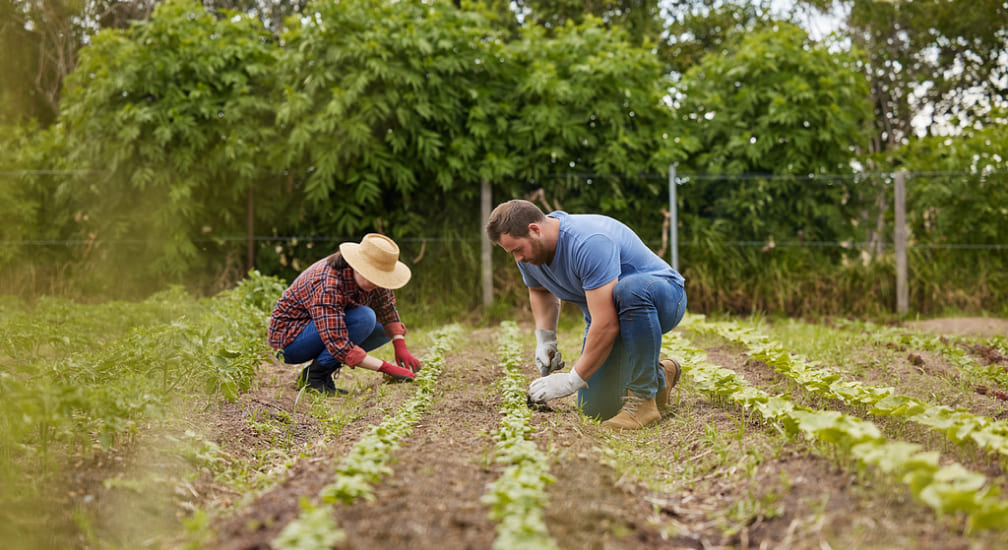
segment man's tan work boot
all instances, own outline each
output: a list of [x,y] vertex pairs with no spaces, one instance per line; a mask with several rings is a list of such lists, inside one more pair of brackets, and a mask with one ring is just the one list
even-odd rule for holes
[[662,359],[660,363],[664,370],[666,386],[656,394],[656,404],[659,412],[663,414],[667,412],[669,398],[672,388],[676,386],[679,380],[681,373],[681,367],[675,359],[667,358],[669,359]]
[[645,399],[640,397],[628,390],[621,410],[613,417],[603,422],[602,426],[617,430],[640,429],[662,418],[653,399]]

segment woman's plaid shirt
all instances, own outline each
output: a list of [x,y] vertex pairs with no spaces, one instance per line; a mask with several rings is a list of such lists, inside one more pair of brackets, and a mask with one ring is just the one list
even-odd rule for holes
[[360,305],[366,305],[375,311],[377,319],[389,337],[406,332],[395,305],[395,297],[392,290],[379,288],[369,292],[361,289],[354,279],[352,268],[332,269],[325,258],[315,263],[299,275],[278,301],[272,313],[269,325],[269,345],[275,349],[283,349],[293,341],[309,322],[313,321],[326,348],[336,359],[348,366],[357,365],[366,355],[366,351],[350,341],[344,315],[344,310]]

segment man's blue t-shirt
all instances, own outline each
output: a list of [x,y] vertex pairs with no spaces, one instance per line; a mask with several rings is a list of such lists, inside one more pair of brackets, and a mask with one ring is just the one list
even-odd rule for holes
[[669,277],[682,286],[684,278],[668,264],[647,247],[634,231],[619,221],[603,215],[589,214],[570,215],[562,211],[554,211],[547,216],[560,220],[559,235],[555,254],[551,264],[539,266],[522,262],[517,263],[525,284],[531,288],[543,287],[559,299],[577,304],[588,319],[589,315],[585,291],[595,289],[613,280],[637,273],[645,273],[660,277]]

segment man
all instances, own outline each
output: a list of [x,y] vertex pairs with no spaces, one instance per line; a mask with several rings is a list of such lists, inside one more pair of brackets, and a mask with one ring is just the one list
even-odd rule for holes
[[[422,364],[408,350],[405,341],[406,328],[400,319],[393,290],[404,286],[411,277],[410,268],[398,260],[399,248],[393,240],[381,234],[372,233],[365,236],[360,244],[352,242],[342,243],[337,252],[316,262],[299,275],[274,306],[269,325],[269,343],[286,364],[296,364],[311,361],[298,378],[298,387],[307,387],[325,394],[347,393],[336,388],[332,375],[344,365],[378,371],[395,380],[412,380]],[[397,366],[367,353],[392,340]]]
[[[514,256],[528,290],[537,340],[535,360],[542,376],[530,384],[529,397],[538,403],[578,393],[578,404],[584,413],[604,420],[603,425],[615,429],[638,429],[657,421],[667,406],[670,389],[677,383],[681,368],[671,358],[659,361],[661,336],[680,322],[687,308],[683,277],[651,251],[629,227],[612,218],[600,215],[571,215],[559,210],[545,215],[533,202],[516,199],[496,206],[485,227],[488,238]],[[555,337],[562,299],[577,304],[584,314],[586,329],[581,356],[568,372],[553,372],[564,368]]]

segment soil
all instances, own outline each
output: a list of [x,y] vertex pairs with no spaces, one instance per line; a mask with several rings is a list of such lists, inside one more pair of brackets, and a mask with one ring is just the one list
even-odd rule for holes
[[[615,433],[580,415],[570,397],[533,412],[533,441],[547,454],[554,483],[548,486],[549,503],[544,512],[551,538],[563,549],[742,548],[877,548],[955,549],[1004,547],[1008,538],[995,532],[966,533],[962,518],[937,516],[898,483],[859,469],[843,456],[804,441],[782,437],[778,430],[731,406],[702,395],[692,387],[687,364],[666,418],[641,431]],[[320,490],[333,481],[335,465],[364,434],[412,396],[413,384],[389,384],[372,372],[345,369],[336,383],[351,393],[327,398],[299,395],[293,383],[295,368],[268,361],[262,365],[258,386],[234,403],[208,409],[202,421],[221,452],[235,463],[259,464],[240,490],[234,481],[205,473],[192,483],[185,507],[211,511],[203,548],[235,550],[271,548],[280,530],[299,513],[302,499],[316,502]],[[502,471],[492,456],[500,418],[500,395],[493,382],[503,375],[497,356],[496,329],[466,329],[466,335],[447,355],[437,395],[408,438],[395,450],[392,471],[374,489],[374,498],[336,507],[335,520],[348,537],[338,548],[367,549],[491,549],[497,528],[480,499]],[[907,394],[954,368],[924,350],[865,350],[866,354],[888,353],[901,359],[895,369],[880,380]],[[709,361],[733,370],[766,391],[805,399],[769,368],[730,345],[706,345]],[[1005,335],[1004,320],[950,319],[917,322],[912,326],[949,335]],[[996,415],[1004,410],[990,396],[971,395],[960,404],[980,414]],[[1002,475],[998,461],[966,454],[959,456],[987,475]],[[530,361],[522,366],[529,381],[538,375]],[[573,342],[581,336],[579,328],[562,335]],[[925,369],[908,357],[919,354]]]
[[946,335],[989,337],[999,336],[1008,338],[1008,320],[988,317],[958,317],[956,318],[940,318],[906,322],[906,326],[912,329]]

